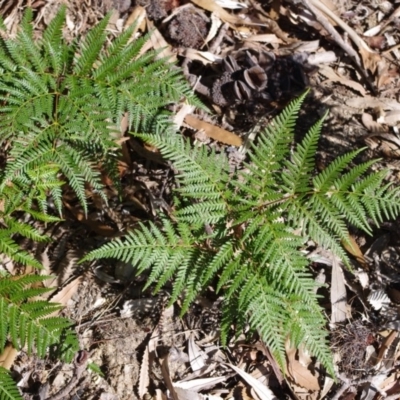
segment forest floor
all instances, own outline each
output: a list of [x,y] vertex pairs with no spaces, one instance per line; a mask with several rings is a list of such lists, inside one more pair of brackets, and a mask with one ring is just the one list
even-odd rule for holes
[[[167,308],[169,289],[154,297],[149,290],[143,291],[145,276],[134,277],[132,266],[107,260],[82,266],[76,262],[90,250],[123,233],[130,226],[155,217],[154,198],[169,206],[173,174],[152,151],[132,139],[127,144],[121,168],[123,178],[123,196],[109,188],[109,206],[94,198],[87,219],[74,196],[65,196],[65,220],[51,229],[52,244],[41,248],[41,261],[56,278],[51,283],[59,289],[52,299],[66,305],[64,314],[76,321],[81,347],[90,353],[90,362],[100,367],[99,373],[86,371],[66,398],[107,400],[144,399],[265,399],[254,391],[255,381],[272,391],[277,399],[400,399],[400,336],[400,230],[398,221],[387,222],[369,237],[356,231],[350,232],[355,243],[351,252],[354,271],[350,273],[334,265],[331,256],[317,248],[312,272],[327,285],[322,303],[326,311],[337,372],[336,378],[327,376],[316,361],[303,352],[288,355],[286,377],[282,375],[265,345],[256,336],[232,338],[227,348],[221,348],[218,333],[221,299],[211,290],[198,299],[183,318],[179,318],[179,304]],[[55,14],[60,4],[68,4],[67,36],[77,38],[101,20],[107,12],[112,12],[109,29],[115,36],[138,18],[137,36],[150,32],[149,47],[162,50],[180,65],[202,100],[213,112],[198,117],[222,129],[215,138],[203,125],[188,121],[183,126],[184,133],[204,145],[241,156],[237,146],[260,121],[265,124],[306,87],[312,88],[301,113],[297,134],[300,139],[307,128],[328,111],[318,154],[318,168],[322,170],[329,162],[350,149],[366,147],[361,159],[382,158],[375,168],[388,168],[388,181],[398,184],[400,176],[400,104],[399,99],[400,1],[312,0],[217,0],[16,0],[0,2],[0,12],[10,33],[17,31],[24,8],[33,7],[38,37]],[[75,372],[71,366],[30,357],[20,351],[13,368],[26,399],[50,399],[68,383]],[[269,99],[252,98],[246,86],[232,89],[231,98],[218,91],[218,82],[232,63],[249,62],[265,70],[273,91]],[[265,85],[265,74],[250,76],[255,71],[248,68],[251,84]],[[274,57],[286,61],[269,66]]]

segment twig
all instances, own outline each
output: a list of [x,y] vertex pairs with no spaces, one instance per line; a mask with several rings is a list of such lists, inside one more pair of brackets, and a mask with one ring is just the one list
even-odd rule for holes
[[367,51],[371,51],[367,45],[357,34],[354,30],[349,27],[334,14],[329,10],[327,11],[325,7],[315,0],[302,0],[302,4],[309,9],[316,19],[331,36],[334,41],[346,52],[353,61],[362,75],[373,94],[377,96],[377,91],[374,84],[372,82],[368,73],[363,66],[360,58],[356,51],[348,44],[344,41],[340,35],[325,16],[325,14],[334,19],[349,35],[358,47]]
[[329,399],[331,400],[339,400],[345,391],[349,389],[352,385],[352,381],[349,378],[340,376],[338,377],[343,381],[342,385],[337,391],[334,396]]
[[217,35],[212,42],[209,48],[209,52],[214,53],[220,45],[226,34],[228,29],[229,29],[229,24],[226,23],[222,25]]
[[73,388],[78,382],[82,374],[85,370],[88,362],[89,356],[89,352],[85,351],[79,351],[76,355],[74,361],[74,367],[73,376],[67,385],[56,394],[45,399],[48,400],[61,400],[71,392]]

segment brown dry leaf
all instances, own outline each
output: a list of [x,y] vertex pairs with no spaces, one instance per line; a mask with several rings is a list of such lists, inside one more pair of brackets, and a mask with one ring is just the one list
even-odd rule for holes
[[304,388],[311,391],[319,391],[320,389],[317,377],[313,375],[309,369],[296,360],[296,356],[297,350],[290,346],[290,342],[288,339],[286,342],[286,351],[288,359],[288,373],[293,379],[295,383]]
[[223,21],[229,24],[235,25],[252,24],[250,22],[238,17],[238,16],[231,14],[217,4],[216,4],[214,0],[190,0],[195,4],[200,7],[215,14],[217,16]]
[[369,131],[374,133],[377,132],[384,132],[385,130],[383,126],[375,121],[374,120],[372,116],[368,113],[363,113],[361,117],[361,120],[363,124]]
[[331,290],[330,297],[332,310],[331,315],[331,323],[334,324],[342,322],[346,320],[347,316],[347,298],[346,289],[345,285],[343,272],[341,268],[339,259],[335,256],[332,261],[332,273]]
[[211,15],[211,25],[208,33],[206,39],[205,37],[204,44],[210,43],[209,42],[213,39],[214,39],[218,32],[218,31],[222,24],[222,22],[213,12]]
[[13,364],[18,352],[11,344],[9,344],[5,346],[4,350],[0,355],[0,366],[1,366],[6,369],[10,369]]
[[363,61],[363,65],[366,70],[370,70],[372,74],[374,74],[378,68],[378,64],[382,61],[381,57],[378,53],[374,53],[373,51],[368,48],[370,47],[366,44],[365,43],[365,47],[361,47],[359,48],[359,52]]
[[392,158],[396,158],[400,157],[400,140],[396,135],[388,133],[379,133],[375,134],[371,134],[370,136],[374,136],[380,139],[380,149],[379,149],[385,157]]
[[273,392],[267,387],[259,381],[241,369],[231,364],[224,364],[226,365],[233,369],[235,372],[239,374],[242,379],[243,379],[253,388],[260,400],[272,400],[276,399],[276,398]]
[[222,400],[222,398],[218,396],[204,395],[201,394],[196,392],[185,389],[179,388],[175,388],[176,392],[177,395],[179,400]]
[[197,371],[201,369],[205,366],[205,356],[198,345],[195,342],[195,334],[191,333],[188,340],[188,353],[191,367],[193,372]]
[[346,251],[354,257],[356,258],[356,259],[361,265],[365,270],[369,270],[369,266],[360,248],[352,235],[348,234],[348,239],[346,242],[342,241],[342,244]]
[[67,303],[77,291],[80,284],[83,278],[83,276],[79,276],[67,284],[57,293],[51,298],[51,302],[56,302],[66,307]]
[[153,397],[154,400],[167,400],[167,396],[163,393],[162,392],[160,389],[156,389],[156,394],[155,398]]
[[398,331],[394,330],[390,332],[390,333],[385,339],[380,347],[378,355],[376,359],[375,365],[377,365],[381,363],[388,351],[390,347],[398,335]]
[[369,96],[363,97],[355,97],[351,98],[346,101],[346,105],[351,107],[360,109],[371,108],[381,108],[384,110],[393,110],[400,111],[400,103],[393,99],[384,98],[380,98]]
[[155,50],[161,50],[157,54],[157,58],[159,59],[163,58],[168,59],[169,62],[176,62],[177,60],[176,54],[172,51],[172,47],[167,43],[162,35],[158,29],[154,26],[153,22],[146,18],[148,28],[151,33],[149,40],[145,43],[140,52],[140,55],[145,54],[151,47]]
[[197,118],[192,115],[187,115],[184,122],[194,129],[204,131],[206,135],[213,139],[229,145],[238,146],[238,147],[242,145],[242,140],[240,137],[233,133],[201,120]]
[[385,124],[389,125],[390,126],[396,126],[400,120],[400,112],[398,109],[397,111],[393,111],[387,112],[383,119]]
[[148,387],[150,382],[149,377],[149,346],[147,345],[145,349],[142,361],[140,368],[140,373],[138,389],[139,397],[142,398],[148,391]]
[[366,94],[366,91],[363,86],[359,83],[347,78],[342,76],[335,72],[332,68],[328,66],[325,66],[319,69],[319,73],[326,77],[330,81],[336,82],[346,86],[358,92],[363,96],[367,95]]
[[161,367],[162,374],[164,381],[164,383],[167,387],[170,393],[170,396],[172,396],[173,400],[180,400],[173,386],[170,375],[168,363],[169,355],[168,353],[165,358],[162,360]]
[[258,42],[270,44],[281,44],[283,43],[282,39],[278,38],[275,34],[255,34],[245,38],[246,43],[247,42]]
[[229,378],[226,376],[217,376],[215,377],[205,378],[186,380],[184,380],[174,383],[174,389],[178,388],[192,391],[196,393],[200,391],[209,390],[219,383],[224,382]]
[[194,111],[195,107],[191,105],[190,105],[185,102],[173,118],[173,122],[178,130],[181,127],[186,116]]
[[221,57],[213,54],[211,52],[205,51],[200,51],[195,49],[187,48],[179,48],[178,51],[178,55],[189,59],[193,61],[199,61],[205,65],[217,62],[221,60]]
[[143,31],[145,31],[146,27],[146,16],[147,16],[145,8],[141,6],[135,6],[125,23],[124,29],[126,29],[134,23],[135,25],[136,23],[135,28],[132,36],[134,36],[138,30]]
[[353,29],[347,24],[333,11],[319,0],[309,0],[311,4],[324,14],[328,18],[333,21],[345,31],[358,48],[360,54],[362,59],[364,68],[370,70],[373,75],[377,69],[379,61],[382,61],[382,57],[377,53],[374,52],[367,44],[357,33],[354,29]]
[[380,387],[382,391],[388,394],[391,393],[399,393],[400,391],[400,376],[398,371],[395,371],[389,375],[384,381]]

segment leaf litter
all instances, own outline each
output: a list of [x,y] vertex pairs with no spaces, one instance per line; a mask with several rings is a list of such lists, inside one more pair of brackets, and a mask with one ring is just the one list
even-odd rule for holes
[[[331,255],[310,244],[308,250],[316,278],[325,275],[328,282],[322,290],[332,336],[332,348],[339,372],[334,378],[324,375],[316,361],[287,344],[287,379],[285,384],[274,361],[255,335],[249,339],[241,335],[225,349],[220,347],[218,332],[221,300],[211,291],[195,303],[184,320],[178,318],[179,310],[167,306],[168,291],[155,297],[144,286],[145,276],[135,278],[123,273],[115,277],[116,265],[94,265],[84,269],[75,268],[75,252],[92,248],[105,238],[114,237],[155,213],[161,199],[171,204],[171,177],[156,150],[143,148],[132,140],[125,141],[122,130],[121,142],[126,149],[119,176],[127,189],[120,200],[108,180],[112,207],[108,210],[94,199],[91,213],[86,219],[73,197],[65,196],[69,232],[75,232],[64,240],[54,234],[55,241],[66,245],[39,250],[59,289],[52,297],[66,306],[64,313],[76,321],[83,349],[89,350],[90,361],[100,366],[103,376],[86,371],[85,379],[76,383],[73,393],[84,399],[202,399],[339,398],[356,393],[363,399],[394,397],[400,392],[398,381],[400,319],[397,312],[400,298],[399,228],[395,222],[386,224],[370,238],[351,232],[354,272],[345,271]],[[100,2],[68,0],[68,28],[65,33],[70,39],[83,34],[113,8],[109,31],[116,35],[138,18],[135,36],[153,32],[147,48],[162,49],[161,55],[181,63],[193,88],[214,113],[213,117],[191,110],[180,116],[178,124],[189,137],[209,137],[199,142],[225,152],[247,140],[245,134],[255,123],[251,115],[272,117],[300,88],[298,78],[282,83],[282,75],[276,74],[282,59],[293,63],[293,69],[313,88],[303,120],[308,127],[328,108],[331,116],[321,143],[318,159],[320,168],[349,148],[367,146],[366,158],[383,157],[380,167],[390,169],[389,180],[397,183],[400,175],[398,127],[400,122],[400,105],[397,95],[399,80],[399,8],[387,1],[364,4],[355,1],[315,0],[300,1],[294,0],[263,2],[255,0],[232,1],[194,0],[186,4],[178,0],[111,0]],[[26,399],[41,393],[33,388],[53,382],[50,391],[53,395],[68,386],[69,378],[60,366],[27,357],[23,352],[17,355],[11,350],[2,360],[2,365],[13,365]],[[265,90],[248,75],[247,80],[230,80],[236,103],[229,107],[214,100],[228,54],[251,71],[269,68],[261,58],[278,60],[270,70],[268,79],[275,84]],[[0,2],[0,9],[10,36],[17,31],[23,9],[29,3],[19,0],[14,2]],[[48,24],[61,1],[29,2],[34,9],[38,34]]]

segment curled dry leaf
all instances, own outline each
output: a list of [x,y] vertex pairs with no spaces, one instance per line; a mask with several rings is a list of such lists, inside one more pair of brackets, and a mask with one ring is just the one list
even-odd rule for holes
[[296,384],[308,390],[312,391],[316,391],[320,390],[320,388],[317,377],[312,374],[310,370],[296,359],[297,348],[291,347],[289,339],[286,342],[286,352],[288,360],[288,372],[289,376],[293,379]]
[[380,55],[374,52],[360,36],[328,7],[319,0],[310,0],[310,3],[323,13],[327,17],[332,20],[345,31],[347,32],[350,38],[358,48],[360,54],[362,59],[364,68],[371,71],[371,73],[375,73],[377,66],[378,62],[382,59]]
[[222,400],[222,398],[218,396],[207,395],[203,395],[199,393],[192,391],[180,388],[176,388],[176,393],[178,397],[178,400]]
[[244,3],[239,2],[231,0],[216,0],[216,3],[220,6],[224,8],[233,9],[244,9],[249,7]]
[[223,8],[217,4],[214,0],[191,0],[193,3],[202,8],[213,13],[221,19],[222,21],[234,26],[235,25],[254,25],[250,21],[241,18],[235,15],[228,12]]
[[185,123],[194,129],[199,130],[204,130],[205,134],[213,139],[229,145],[238,146],[238,147],[242,145],[242,140],[240,137],[233,133],[201,120],[200,120],[192,115],[187,115],[185,118]]
[[347,241],[343,241],[342,244],[348,253],[352,255],[363,268],[364,270],[368,271],[369,269],[369,265],[365,257],[357,243],[352,235],[349,234]]
[[193,372],[199,371],[201,369],[205,366],[205,358],[206,358],[204,354],[199,347],[195,342],[195,337],[193,333],[191,333],[189,338],[188,341],[188,351],[191,368],[192,368]]
[[379,350],[379,352],[375,362],[375,365],[379,365],[387,355],[390,348],[393,343],[398,336],[399,333],[395,330],[392,330],[388,336],[386,337],[381,346]]
[[18,352],[11,344],[7,344],[4,349],[4,350],[0,355],[0,366],[6,369],[10,369],[13,364]]
[[170,375],[169,367],[168,362],[169,357],[168,353],[164,359],[163,359],[161,363],[161,367],[162,375],[164,380],[164,384],[166,385],[173,400],[180,400],[173,386]]
[[213,12],[211,15],[211,26],[209,30],[208,34],[204,41],[205,44],[209,43],[212,39],[214,39],[217,34],[218,31],[222,24],[222,22]]
[[330,67],[329,66],[325,66],[319,69],[319,73],[321,74],[329,80],[346,86],[356,91],[362,95],[362,96],[366,96],[366,91],[363,86],[359,83],[347,78],[340,75],[336,72]]
[[218,56],[215,55],[210,52],[203,52],[195,49],[185,48],[179,48],[178,51],[178,55],[182,56],[189,59],[193,61],[199,61],[205,65],[212,63],[218,62],[222,60],[222,57]]
[[247,42],[256,42],[272,44],[281,44],[284,42],[274,34],[255,34],[245,38],[246,42],[245,42],[243,47],[247,47],[246,41]]
[[178,130],[182,125],[184,120],[187,115],[192,113],[195,109],[195,107],[186,103],[182,105],[182,106],[173,118],[173,122]]
[[242,379],[243,379],[253,388],[260,400],[275,400],[276,398],[273,392],[268,388],[256,379],[241,369],[231,364],[225,364],[234,370],[235,372],[239,374]]
[[390,126],[394,126],[398,124],[400,120],[400,110],[395,110],[397,111],[393,111],[387,112],[384,118],[384,123]]
[[143,31],[145,31],[146,27],[146,16],[147,16],[145,8],[140,6],[135,6],[125,23],[124,29],[127,29],[130,25],[135,24],[135,28],[132,37],[136,34],[138,30]]
[[169,62],[176,62],[177,60],[176,54],[173,52],[171,46],[167,43],[162,35],[158,29],[154,26],[153,22],[146,18],[146,22],[149,30],[151,34],[150,38],[141,49],[140,55],[145,54],[151,47],[155,50],[161,50],[157,54],[157,59],[164,59],[162,58],[168,59]]
[[[72,280],[53,296],[51,297],[51,301],[54,302],[59,303],[64,306],[67,306],[68,301],[70,300],[77,291],[78,288],[83,278],[83,276],[82,275]],[[58,313],[58,312],[54,314],[55,317]]]
[[375,121],[373,119],[372,115],[371,115],[367,113],[363,113],[361,117],[361,120],[364,126],[371,132],[384,132],[385,130],[383,126]]

